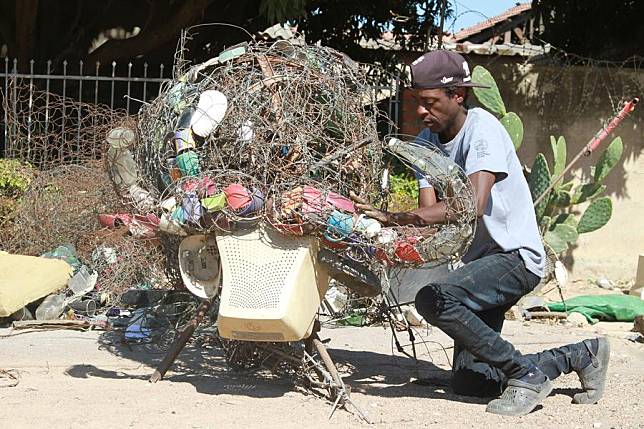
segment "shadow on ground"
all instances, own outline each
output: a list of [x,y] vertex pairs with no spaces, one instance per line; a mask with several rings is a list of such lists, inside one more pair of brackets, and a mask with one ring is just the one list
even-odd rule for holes
[[[464,403],[485,404],[490,399],[458,395],[453,393],[450,386],[451,370],[441,368],[426,360],[415,361],[407,357],[370,351],[364,351],[329,348],[329,352],[343,375],[343,379],[352,391],[375,397],[409,397],[445,400]],[[302,379],[294,376],[274,374],[267,370],[256,370],[236,371],[230,368],[226,362],[223,351],[208,341],[200,341],[201,337],[188,345],[178,357],[171,369],[160,383],[174,382],[191,384],[198,392],[212,395],[225,394],[261,398],[280,397],[291,391],[312,393],[303,388]],[[166,353],[165,347],[155,344],[136,345],[124,343],[120,332],[104,332],[99,339],[100,347],[119,357],[143,364],[148,368],[156,368]],[[74,365],[67,369],[66,375],[77,378],[137,379],[147,383],[152,372],[142,374],[140,370],[124,371],[100,368],[93,365]],[[572,396],[580,389],[555,389],[554,393]]]
[[[227,364],[222,350],[209,344],[203,344],[199,341],[193,341],[184,348],[167,374],[159,383],[175,382],[192,384],[198,392],[208,394],[231,394],[262,398],[269,397],[279,397],[297,388],[294,380],[286,377],[279,377],[264,370],[246,371],[234,371]],[[122,341],[121,332],[105,332],[99,338],[99,347],[119,357],[143,364],[149,368],[156,368],[166,354],[166,348],[156,343],[144,344],[129,344]],[[123,371],[99,368],[93,365],[73,365],[66,370],[66,374],[75,378],[137,379],[147,383],[153,371],[141,375],[141,370]]]

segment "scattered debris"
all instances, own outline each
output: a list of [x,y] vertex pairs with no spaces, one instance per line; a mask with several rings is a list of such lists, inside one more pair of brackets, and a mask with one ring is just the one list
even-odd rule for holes
[[19,373],[15,370],[8,370],[0,369],[0,388],[9,387],[16,387],[19,383],[19,377],[20,379]]
[[596,285],[604,289],[611,290],[613,290],[616,286],[615,282],[604,277],[597,279],[595,282]]
[[587,318],[582,314],[578,312],[572,312],[567,316],[566,320],[572,324],[574,326],[579,327],[588,326],[589,322]]
[[640,315],[636,317],[635,316],[633,330],[634,332],[638,332],[643,335],[644,335],[644,315]]
[[40,321],[36,320],[34,321],[14,321],[12,325],[12,329],[17,330],[52,330],[61,329],[84,330],[90,329],[93,324],[86,320],[56,320]]
[[6,317],[23,308],[26,304],[30,303],[59,290],[65,288],[73,270],[69,264],[63,261],[31,256],[9,254],[5,252],[0,252],[0,317]]

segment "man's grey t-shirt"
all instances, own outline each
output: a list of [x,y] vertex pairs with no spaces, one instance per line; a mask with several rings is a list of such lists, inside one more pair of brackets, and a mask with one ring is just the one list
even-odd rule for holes
[[[488,171],[494,174],[496,178],[484,214],[477,224],[477,230],[472,245],[462,259],[466,263],[489,254],[491,249],[499,247],[506,252],[518,250],[528,270],[540,277],[544,277],[545,254],[535,217],[530,191],[510,137],[501,123],[490,113],[480,108],[469,109],[463,126],[453,140],[444,144],[440,143],[439,137],[428,129],[424,129],[417,137],[417,143],[431,145],[440,149],[465,171],[468,176],[479,171]],[[419,175],[419,188],[425,188],[431,186],[423,176]]]

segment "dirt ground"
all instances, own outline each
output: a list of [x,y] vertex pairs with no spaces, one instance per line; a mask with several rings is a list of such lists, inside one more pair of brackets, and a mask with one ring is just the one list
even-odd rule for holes
[[[254,373],[240,373],[229,370],[219,349],[193,345],[185,350],[165,379],[155,385],[146,381],[163,354],[160,350],[144,346],[123,346],[112,332],[51,331],[0,337],[0,369],[12,370],[20,376],[17,386],[5,388],[7,380],[0,375],[0,428],[43,427],[61,428],[164,427],[187,428],[253,427],[368,427],[351,408],[338,411],[329,419],[332,406],[329,401],[304,389],[288,378]],[[503,417],[484,413],[487,400],[454,395],[448,388],[452,341],[438,329],[418,330],[418,363],[394,351],[391,332],[381,327],[323,329],[321,338],[330,338],[329,349],[352,392],[353,401],[377,427],[497,428],[502,427],[629,428],[644,427],[644,344],[632,341],[631,323],[602,323],[584,327],[571,327],[551,323],[508,321],[502,334],[524,352],[532,352],[597,335],[609,335],[613,349],[605,398],[596,405],[571,405],[571,396],[579,390],[579,381],[574,373],[556,379],[554,393],[531,415],[518,418]],[[609,293],[581,282],[565,293]],[[409,337],[404,333],[399,335],[402,343],[407,345]],[[8,329],[0,329],[0,335],[9,334]]]

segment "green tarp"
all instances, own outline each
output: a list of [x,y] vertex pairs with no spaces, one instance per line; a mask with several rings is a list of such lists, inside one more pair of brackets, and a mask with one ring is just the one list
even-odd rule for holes
[[636,316],[644,314],[644,300],[635,296],[615,294],[607,295],[592,295],[578,296],[565,301],[565,308],[563,302],[550,303],[546,304],[551,311],[558,311],[577,312],[583,314],[591,324],[601,321],[622,321],[626,322],[633,321]]

